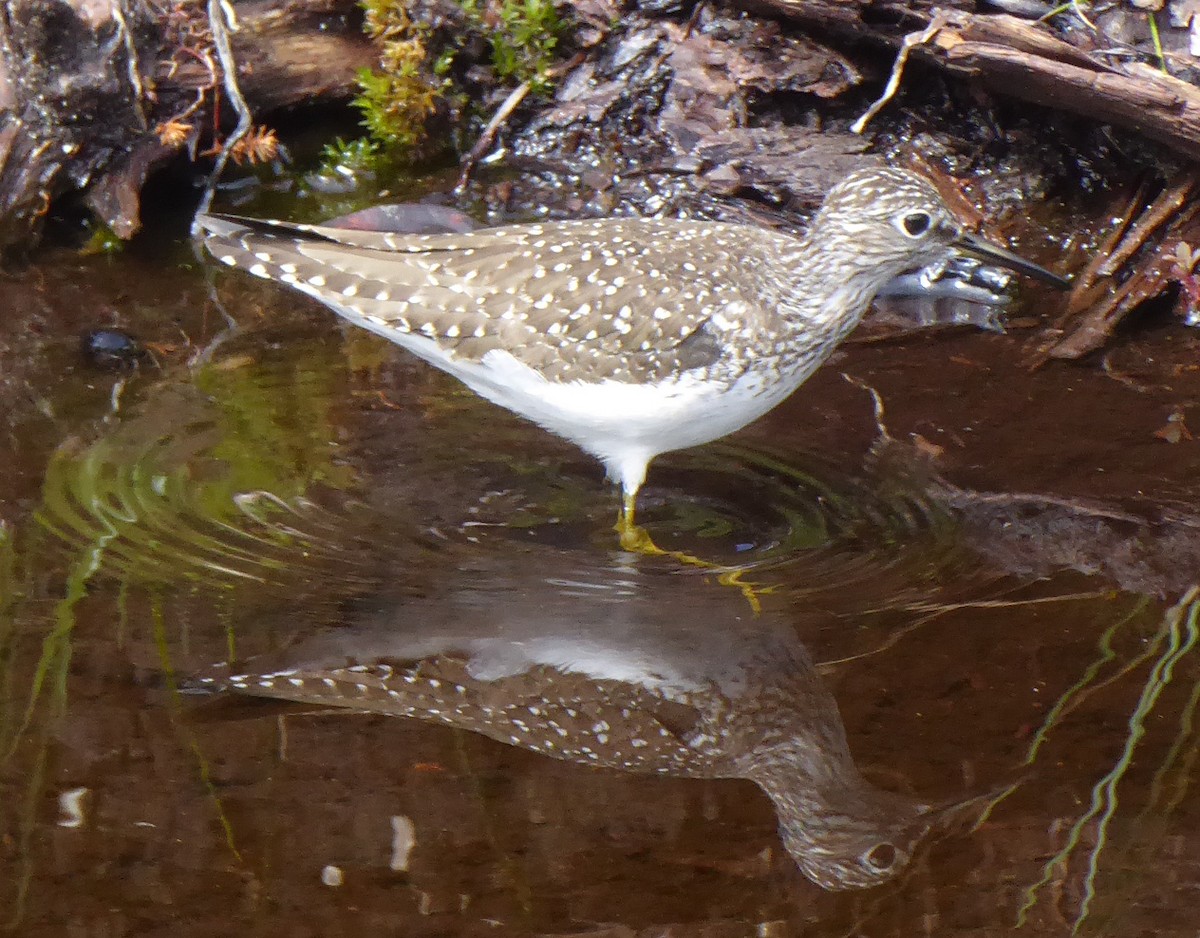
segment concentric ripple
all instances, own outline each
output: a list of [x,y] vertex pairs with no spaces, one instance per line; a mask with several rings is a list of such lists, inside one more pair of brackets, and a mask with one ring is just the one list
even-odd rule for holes
[[[613,528],[618,500],[594,461],[534,427],[459,392],[387,406],[334,385],[347,377],[336,361],[290,356],[261,364],[232,358],[181,381],[165,381],[145,390],[140,401],[105,423],[90,441],[62,444],[47,469],[39,521],[74,552],[91,552],[97,570],[130,582],[277,585],[323,582],[361,586],[424,566],[436,575],[438,546],[454,547],[454,556],[533,543],[602,557],[618,550]],[[702,570],[755,571],[755,579],[784,579],[792,591],[842,590],[879,581],[882,571],[903,567],[907,580],[937,572],[958,557],[950,517],[917,483],[870,469],[851,475],[813,456],[775,455],[727,442],[656,459],[639,504],[639,520],[660,547],[696,558]]]
[[[793,454],[786,458],[732,443],[719,443],[658,458],[640,495],[638,520],[660,548],[684,553],[718,569],[755,572],[756,577],[784,577],[791,591],[838,590],[876,582],[885,570],[904,568],[906,578],[931,576],[965,560],[956,540],[953,516],[920,485],[907,478],[880,474],[869,468],[853,475],[812,454]],[[474,494],[456,490],[469,506],[458,524],[438,527],[436,534],[495,550],[512,541],[552,543],[567,551],[616,551],[613,529],[617,507],[616,490],[599,482],[599,472],[587,462],[537,464],[533,458],[518,471],[501,472],[486,456],[476,455],[460,468],[464,478],[479,480],[486,488]],[[699,565],[692,572],[712,572]]]
[[325,431],[313,435],[314,422],[297,418],[298,402],[312,405],[304,418],[319,417],[319,401],[329,393],[315,371],[300,375],[248,369],[242,374],[233,366],[200,376],[195,383],[165,382],[154,386],[137,407],[104,425],[92,441],[67,440],[53,455],[46,470],[39,523],[76,552],[91,552],[96,569],[130,582],[287,583],[295,580],[299,568],[345,571],[356,564],[344,541],[353,502],[340,498],[336,511],[324,506],[320,498],[349,487],[353,473],[332,463]]

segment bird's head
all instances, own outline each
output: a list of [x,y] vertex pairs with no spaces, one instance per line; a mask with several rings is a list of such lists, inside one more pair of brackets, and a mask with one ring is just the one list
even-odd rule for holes
[[829,890],[867,888],[891,880],[906,868],[917,844],[929,831],[932,819],[930,807],[900,795],[873,789],[862,784],[803,806],[777,801],[780,833],[785,847],[806,876],[815,883]]
[[1070,282],[994,244],[969,233],[949,209],[933,183],[909,171],[887,167],[874,167],[855,171],[830,190],[810,230],[831,251],[858,259],[859,265],[884,281],[906,271],[939,261],[956,249],[1064,289]]

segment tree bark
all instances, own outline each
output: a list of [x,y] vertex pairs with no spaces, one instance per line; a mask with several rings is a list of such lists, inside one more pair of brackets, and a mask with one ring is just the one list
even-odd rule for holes
[[[215,118],[211,106],[220,95],[203,0],[10,0],[0,5],[0,251],[33,244],[49,201],[69,191],[80,191],[89,206],[122,238],[138,230],[138,193],[147,174],[182,148],[212,137],[215,124],[230,116],[226,105]],[[1111,16],[1114,34],[1148,23],[1151,13],[1118,4],[1093,14],[1098,28],[1056,31],[1042,23],[1001,14],[973,12],[975,3],[962,0],[732,0],[745,9],[830,34],[894,49],[907,42],[916,55],[1004,94],[1135,131],[1190,159],[1200,159],[1200,90],[1187,80],[1119,55],[1103,29]],[[346,98],[353,93],[356,70],[375,63],[375,52],[358,30],[355,0],[251,0],[235,5],[242,28],[233,35],[241,88],[256,115],[291,106]],[[1187,46],[1189,30],[1173,27],[1177,0],[1166,0],[1154,44],[1186,79],[1200,75]],[[565,0],[584,23],[597,0]],[[1145,55],[1146,41],[1118,49]],[[184,140],[161,132],[172,121]]]
[[[202,1],[180,0],[159,7],[148,0],[9,0],[0,6],[0,253],[34,245],[50,201],[70,191],[81,192],[90,208],[120,237],[130,237],[139,227],[139,192],[149,172],[212,131],[229,109],[213,116],[214,89],[221,79],[212,57]],[[344,98],[353,93],[355,71],[374,62],[374,52],[359,31],[354,0],[257,0],[236,6],[240,28],[233,37],[241,87],[253,112]],[[187,129],[178,140],[164,136],[160,127],[174,119]]]

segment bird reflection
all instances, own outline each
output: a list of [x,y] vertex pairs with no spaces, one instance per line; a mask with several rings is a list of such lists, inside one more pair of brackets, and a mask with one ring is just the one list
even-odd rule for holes
[[932,814],[927,806],[868,785],[852,762],[839,712],[792,627],[767,615],[750,619],[733,591],[707,588],[697,577],[627,568],[590,569],[569,566],[560,553],[515,548],[504,557],[473,558],[443,585],[440,596],[376,603],[350,625],[299,640],[280,659],[221,677],[206,676],[201,682],[250,694],[437,721],[559,759],[634,772],[703,778],[746,778],[758,784],[774,803],[784,846],[809,878],[827,889],[866,887],[891,879],[905,867]]

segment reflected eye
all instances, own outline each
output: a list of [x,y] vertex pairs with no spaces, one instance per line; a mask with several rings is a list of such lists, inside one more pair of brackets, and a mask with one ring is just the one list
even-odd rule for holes
[[916,211],[904,215],[900,220],[900,226],[906,235],[916,238],[926,233],[932,225],[932,217],[928,212]]
[[885,841],[876,845],[862,856],[862,860],[867,867],[876,872],[886,872],[890,870],[899,858],[899,853],[893,845]]

